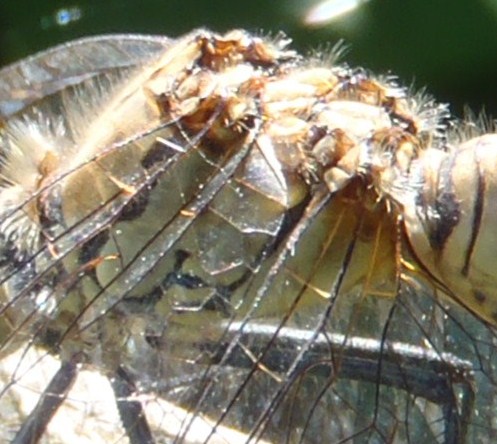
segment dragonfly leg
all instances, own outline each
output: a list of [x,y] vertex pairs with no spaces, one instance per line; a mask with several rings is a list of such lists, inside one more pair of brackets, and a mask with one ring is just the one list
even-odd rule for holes
[[117,406],[122,423],[131,444],[155,444],[154,440],[144,412],[142,404],[138,401],[129,399],[136,391],[135,385],[131,377],[123,367],[119,367],[115,375],[111,380],[111,384],[115,395]]
[[63,363],[52,379],[40,398],[37,404],[23,424],[12,441],[12,444],[36,444],[40,439],[54,415],[65,400],[78,374],[78,367],[76,362],[69,361]]

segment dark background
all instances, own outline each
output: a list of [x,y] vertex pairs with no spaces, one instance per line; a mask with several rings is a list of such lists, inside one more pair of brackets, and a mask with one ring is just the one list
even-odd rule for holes
[[406,85],[414,82],[417,88],[426,87],[439,101],[451,103],[453,112],[460,117],[466,104],[478,113],[483,109],[497,118],[497,0],[375,0],[365,1],[351,13],[317,28],[305,25],[303,20],[307,12],[318,0],[223,0],[213,1],[191,0],[0,0],[0,65],[4,65],[39,50],[80,36],[103,33],[120,32],[156,33],[177,36],[202,25],[220,31],[240,26],[249,30],[274,32],[282,29],[293,38],[295,46],[304,51],[314,48],[328,48],[342,38],[349,47],[345,58],[351,65],[360,65],[378,73],[396,73]]

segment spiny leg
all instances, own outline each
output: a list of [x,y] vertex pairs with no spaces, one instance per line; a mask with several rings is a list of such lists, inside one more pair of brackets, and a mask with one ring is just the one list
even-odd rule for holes
[[40,439],[54,415],[65,400],[72,386],[76,379],[78,371],[78,367],[76,362],[70,361],[68,362],[63,362],[60,368],[55,374],[47,387],[42,394],[37,404],[23,424],[12,441],[12,444],[36,444]]
[[139,401],[127,399],[136,392],[136,388],[132,379],[123,367],[119,367],[116,372],[115,376],[110,380],[115,396],[117,406],[122,423],[131,444],[155,444],[142,404]]

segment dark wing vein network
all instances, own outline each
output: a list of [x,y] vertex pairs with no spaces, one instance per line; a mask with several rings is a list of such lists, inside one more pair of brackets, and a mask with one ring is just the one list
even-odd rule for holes
[[[62,45],[34,56],[3,69],[0,75],[0,110],[4,120],[22,111],[47,96],[59,93],[65,89],[99,77],[111,76],[115,73],[134,69],[165,49],[171,44],[171,40],[164,37],[121,35],[88,38]],[[53,378],[38,406],[25,421],[21,429],[16,435],[15,442],[33,442],[45,433],[45,429],[57,407],[49,404],[55,400],[55,404],[63,404],[66,394],[62,388],[51,397],[51,392],[55,386],[65,385],[67,391],[74,381],[75,362],[69,362],[62,365]],[[47,356],[45,352],[39,356],[32,358],[23,370],[18,365],[6,366],[2,373],[6,383],[2,391],[4,399],[9,397],[8,390],[22,379],[23,372],[30,371],[37,374],[37,379],[44,375],[46,382],[58,364],[51,363],[45,364]],[[6,342],[27,341],[20,331],[11,329],[8,320],[2,324],[2,347],[9,353]],[[8,415],[2,435],[12,437],[26,414],[19,411],[17,417],[15,412]],[[25,298],[29,296],[29,278],[35,287],[37,281],[43,281],[43,272],[37,277],[32,277],[27,269],[27,280],[21,279],[24,285],[15,299]],[[8,251],[3,251],[3,265],[14,265],[14,272],[19,272],[26,265]],[[29,327],[31,317],[37,316],[34,311],[25,313],[26,317],[24,324]],[[12,277],[12,269],[2,272],[2,283]],[[7,402],[18,404],[19,401],[14,394]],[[32,327],[35,337],[37,330],[42,331],[43,325]],[[10,304],[6,304],[2,310],[6,319],[5,311]],[[49,259],[50,267],[55,267],[54,261]],[[82,243],[87,235],[81,233]],[[44,389],[41,384],[35,391]],[[25,344],[31,349],[30,341]],[[92,227],[85,232],[93,232]],[[40,251],[35,254],[39,255],[44,252]]]
[[2,438],[14,442],[84,442],[90,432],[92,442],[204,442],[215,443],[424,442],[428,443],[479,442],[496,433],[491,421],[496,404],[494,331],[464,309],[436,295],[435,286],[408,247],[398,207],[377,194],[367,161],[357,165],[351,155],[356,147],[378,143],[389,160],[394,149],[437,143],[419,121],[443,114],[432,104],[415,120],[409,96],[391,82],[374,79],[364,72],[314,59],[307,62],[287,48],[285,39],[265,40],[237,31],[220,36],[201,30],[179,39],[122,35],[84,39],[45,52],[0,71],[1,155],[1,266],[0,357]]

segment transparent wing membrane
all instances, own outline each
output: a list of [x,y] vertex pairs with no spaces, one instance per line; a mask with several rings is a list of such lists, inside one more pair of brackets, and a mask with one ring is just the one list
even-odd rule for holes
[[169,46],[171,40],[165,37],[124,35],[115,35],[91,37],[61,45],[31,57],[2,69],[0,77],[0,111],[3,116],[10,116],[39,99],[107,71],[135,67],[145,63],[155,54],[159,53]]
[[[449,133],[447,109],[398,87],[395,82],[316,58],[307,59],[286,48],[288,41],[280,36],[270,41],[237,30],[222,36],[201,29],[179,39],[122,35],[84,39],[41,53],[0,71],[0,299],[0,435],[3,441],[17,443],[115,442],[144,443],[465,443],[488,442],[496,435],[497,364],[491,275],[479,263],[495,259],[497,247],[487,236],[488,250],[480,251],[493,200],[490,172],[483,173],[495,146],[481,135],[465,143]],[[458,177],[463,152],[478,160],[480,175]],[[456,254],[462,250],[463,264],[459,269]],[[472,213],[472,224],[463,217]]]

